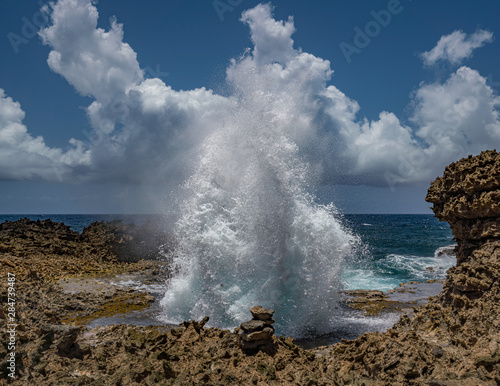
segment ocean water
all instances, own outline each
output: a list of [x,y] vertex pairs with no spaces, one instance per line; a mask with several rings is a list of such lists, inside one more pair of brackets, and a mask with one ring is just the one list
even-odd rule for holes
[[[344,289],[375,289],[383,291],[397,287],[401,282],[416,281],[423,281],[433,279],[444,279],[446,270],[455,265],[457,261],[452,253],[442,253],[443,247],[450,246],[454,244],[449,226],[446,222],[439,222],[433,215],[377,214],[345,214],[340,217],[342,222],[356,234],[360,237],[365,247],[359,254],[349,261],[345,262],[342,272],[343,283]],[[96,221],[107,221],[120,220],[126,223],[144,224],[147,220],[156,221],[162,221],[163,215],[136,215],[108,214],[104,215],[94,214],[90,215],[70,214],[66,215],[58,214],[21,214],[19,215],[0,215],[0,223],[6,221],[13,221],[26,217],[32,220],[39,220],[50,219],[56,222],[63,222],[77,232],[81,233],[85,227]]]
[[344,220],[354,233],[358,234],[366,247],[362,254],[346,263],[342,275],[346,289],[375,289],[383,291],[397,287],[401,282],[416,281],[422,281],[434,279],[444,279],[447,270],[456,264],[456,259],[449,247],[454,245],[452,234],[447,222],[440,222],[432,215],[390,215],[376,214],[366,215],[344,215]]
[[[431,215],[389,215],[331,214],[350,234],[358,237],[358,247],[353,249],[353,253],[342,260],[339,267],[335,266],[335,272],[339,271],[339,276],[332,279],[339,285],[334,289],[370,289],[387,290],[397,287],[401,282],[416,281],[424,281],[430,279],[445,279],[446,270],[457,262],[449,250],[443,253],[443,247],[453,245],[452,235],[447,223],[440,222]],[[162,216],[148,215],[0,215],[0,223],[7,220],[12,221],[25,217],[35,220],[50,219],[57,222],[62,222],[79,232],[95,221],[106,221],[119,220],[141,224],[148,220],[163,221]],[[343,315],[343,320],[337,320],[337,325],[354,324],[353,320],[366,325],[366,330],[387,328],[393,321],[386,318],[379,320],[375,318],[363,320],[351,315]],[[212,265],[220,264],[212,271],[209,266],[204,267],[213,275],[214,281],[220,281],[221,276],[230,276],[234,267],[220,256],[216,260],[208,260]],[[233,282],[229,285],[224,283],[216,283],[215,290],[226,287],[233,291],[239,280],[245,280],[249,293],[255,282],[236,275]],[[213,324],[225,327],[234,327],[236,321],[219,320]],[[265,276],[259,270],[258,274],[269,280],[270,277],[279,280],[275,275]],[[185,294],[180,293],[179,300],[186,301]],[[232,304],[221,304],[220,307],[230,308]],[[298,332],[293,330],[291,335],[300,336]],[[159,318],[169,323],[164,315]],[[290,303],[294,304],[293,299],[285,299]],[[266,270],[278,268],[266,266]],[[217,235],[212,235],[211,244]],[[291,331],[281,327],[284,332]],[[328,293],[328,289],[324,289],[323,293]],[[318,292],[321,293],[322,289],[318,287]],[[220,267],[224,263],[228,267]],[[206,308],[199,312],[207,312]],[[231,271],[222,273],[225,269]],[[303,289],[303,284],[297,287]],[[207,294],[214,295],[208,290]],[[245,269],[252,269],[248,265]],[[336,313],[333,309],[329,313]],[[259,300],[251,299],[250,302]],[[202,276],[198,273],[198,279]],[[235,257],[229,253],[230,257]]]

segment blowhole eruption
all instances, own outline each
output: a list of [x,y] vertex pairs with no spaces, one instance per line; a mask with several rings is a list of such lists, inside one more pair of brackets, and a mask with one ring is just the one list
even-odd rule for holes
[[[305,158],[301,147],[314,145],[319,138],[315,123],[307,119],[311,114],[303,114],[302,99],[310,97],[303,91],[316,82],[326,82],[330,75],[329,62],[293,49],[291,37],[293,21],[283,23],[257,15],[271,12],[269,5],[262,5],[243,13],[242,20],[252,28],[268,32],[267,36],[252,33],[255,48],[230,65],[227,71],[227,81],[233,92],[231,108],[223,119],[223,124],[202,143],[196,171],[185,183],[185,197],[181,204],[181,215],[174,228],[179,244],[172,261],[173,274],[162,302],[165,320],[172,322],[209,317],[212,325],[223,327],[235,327],[247,318],[248,309],[257,303],[276,310],[276,332],[297,337],[312,333],[319,334],[330,332],[337,314],[338,293],[341,288],[341,265],[359,241],[337,218],[337,209],[332,205],[318,205],[312,192],[320,170],[313,160]],[[273,84],[277,72],[281,72],[288,81]],[[282,34],[274,34],[270,20],[281,28]],[[255,26],[260,20],[266,20],[266,25]],[[313,66],[316,72],[308,71]]]

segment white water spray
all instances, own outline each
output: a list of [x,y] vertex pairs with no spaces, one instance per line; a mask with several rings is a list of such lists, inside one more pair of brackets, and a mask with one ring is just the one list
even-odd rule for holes
[[[320,334],[329,332],[337,317],[338,292],[341,288],[341,265],[357,240],[336,218],[336,208],[332,205],[318,205],[310,192],[318,171],[303,159],[300,146],[308,142],[308,136],[315,136],[316,127],[301,114],[301,106],[311,74],[292,68],[291,61],[304,62],[303,54],[289,47],[278,52],[280,60],[288,60],[284,65],[274,62],[272,57],[258,58],[257,45],[253,53],[233,62],[228,71],[228,80],[234,89],[233,108],[223,119],[224,124],[203,143],[196,171],[185,184],[187,195],[181,205],[181,216],[174,228],[179,244],[172,262],[174,274],[162,303],[167,321],[178,323],[183,320],[210,317],[211,324],[220,327],[234,327],[249,317],[249,308],[258,305],[275,309],[276,327],[279,333],[299,337],[311,332]],[[289,71],[290,80],[280,84],[272,83],[277,71]],[[254,19],[247,15],[247,23],[253,28]],[[326,70],[320,76],[327,77]]]

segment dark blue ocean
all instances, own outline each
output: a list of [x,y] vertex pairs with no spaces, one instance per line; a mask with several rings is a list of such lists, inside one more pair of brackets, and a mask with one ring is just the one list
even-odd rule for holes
[[[344,224],[361,238],[363,246],[351,261],[346,262],[343,271],[343,281],[346,289],[372,289],[387,290],[398,286],[400,282],[417,281],[423,281],[431,279],[444,279],[446,270],[456,263],[454,256],[449,253],[443,253],[443,247],[453,245],[452,235],[448,224],[440,222],[431,215],[386,215],[378,214],[368,215],[352,214],[342,216]],[[128,223],[142,224],[148,220],[162,221],[163,217],[158,215],[36,215],[25,214],[21,215],[0,215],[0,222],[7,221],[14,221],[24,217],[34,220],[50,219],[56,222],[63,222],[74,230],[80,232],[94,221],[110,221],[118,219]]]

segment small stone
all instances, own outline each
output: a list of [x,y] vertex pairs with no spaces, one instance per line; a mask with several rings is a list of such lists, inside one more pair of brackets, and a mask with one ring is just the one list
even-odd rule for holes
[[266,309],[260,306],[256,306],[251,309],[253,320],[242,323],[238,329],[234,330],[239,336],[239,344],[243,351],[252,352],[256,349],[265,351],[274,345],[272,338],[275,331],[271,325],[275,322],[272,318],[274,310],[270,309]]
[[24,323],[19,323],[17,327],[20,331],[26,331],[27,329],[26,325],[22,324]]
[[444,350],[441,347],[437,346],[432,349],[432,353],[435,357],[440,358],[445,354]]
[[246,333],[240,332],[240,338],[245,341],[270,340],[274,333],[274,329],[270,327],[266,327],[261,331],[257,331],[250,333]]
[[264,321],[258,320],[250,320],[252,321],[245,322],[240,325],[241,329],[245,331],[247,333],[251,333],[256,331],[263,330],[266,325]]
[[199,341],[200,340],[200,336],[198,332],[193,324],[190,324],[183,333],[181,337],[177,340],[181,343],[184,344],[194,344],[194,343]]
[[272,319],[273,313],[274,315],[274,310],[272,309],[266,309],[260,306],[256,306],[252,308],[251,307],[250,311],[254,319],[261,320],[267,320]]

